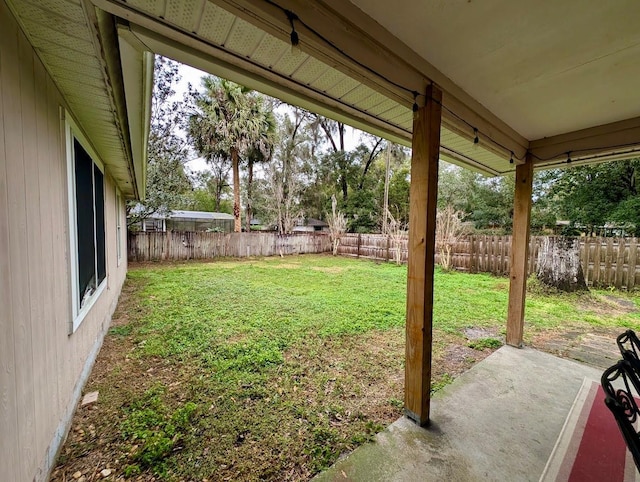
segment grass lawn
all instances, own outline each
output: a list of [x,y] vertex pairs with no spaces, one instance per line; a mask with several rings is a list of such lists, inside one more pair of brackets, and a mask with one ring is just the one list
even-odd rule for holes
[[[142,480],[306,480],[367,440],[402,414],[406,267],[344,258],[306,256],[131,267],[113,324],[85,391],[99,390],[100,398],[94,406],[79,408],[52,480],[68,480],[79,470],[88,480],[105,468],[113,469],[113,476]],[[434,317],[434,389],[442,386],[498,347],[504,331],[509,280],[488,275],[437,272]],[[640,296],[591,291],[590,295],[547,295],[535,292],[528,294],[526,337],[534,345],[537,337],[568,330],[596,331],[638,326],[640,319]]]

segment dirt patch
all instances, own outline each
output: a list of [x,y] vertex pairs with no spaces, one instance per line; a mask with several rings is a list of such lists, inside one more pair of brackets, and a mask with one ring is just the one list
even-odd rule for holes
[[311,268],[312,270],[324,272],[334,274],[338,274],[343,273],[344,269],[340,267],[320,267],[316,266]]
[[[205,432],[198,436],[207,440],[195,462],[211,467],[209,480],[253,480],[259,476],[265,480],[309,480],[316,472],[313,460],[324,456],[315,452],[305,453],[309,438],[329,437],[333,440],[344,440],[344,455],[403,415],[405,334],[402,328],[331,338],[309,337],[284,353],[284,363],[263,388],[250,381],[238,382],[237,394],[209,394],[210,411],[216,413],[223,397],[230,397],[238,403],[238,412],[249,410],[268,416],[260,403],[276,396],[282,399],[280,423],[272,436],[285,439],[287,443],[279,449],[259,436],[254,422],[242,419],[229,421],[233,428],[227,433],[216,434],[218,442]],[[127,408],[138,395],[160,384],[167,387],[166,398],[169,405],[178,406],[193,395],[194,383],[205,374],[199,373],[185,360],[178,365],[158,357],[141,360],[136,355],[137,343],[134,337],[122,335],[136,310],[136,301],[125,288],[109,334],[105,341],[85,391],[99,390],[100,397],[97,403],[87,407],[78,407],[73,419],[71,430],[50,480],[58,482],[72,480],[73,474],[80,472],[87,481],[100,479],[100,470],[109,469],[114,472],[105,480],[155,481],[163,478],[148,472],[124,476],[133,446],[122,439],[121,430]],[[433,379],[436,388],[444,385],[489,354],[491,350],[479,352],[460,344],[461,338],[435,330],[434,334]],[[213,446],[226,438],[233,448],[222,457]],[[193,480],[196,474],[190,475],[188,468],[184,474],[169,476],[168,480]],[[354,426],[366,427],[369,436],[354,439]],[[293,408],[297,414],[292,421],[283,415]],[[274,450],[283,452],[276,456]]]
[[[272,269],[297,269],[301,268],[301,264],[297,263],[281,263],[277,264],[269,264],[269,268]],[[260,266],[260,264],[256,264],[256,266]]]
[[638,312],[639,310],[633,301],[614,295],[601,295],[603,296],[585,297],[578,304],[578,308],[583,311],[591,312],[599,316],[621,316],[626,314]]
[[463,330],[463,333],[468,340],[475,340],[489,338],[500,338],[497,328],[470,327]]

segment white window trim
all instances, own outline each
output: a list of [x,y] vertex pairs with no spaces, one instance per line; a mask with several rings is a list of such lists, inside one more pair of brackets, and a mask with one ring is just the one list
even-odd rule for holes
[[[66,154],[67,167],[69,238],[69,249],[71,309],[71,315],[69,325],[69,335],[73,334],[78,328],[106,287],[108,279],[108,263],[106,258],[107,254],[105,248],[105,261],[107,268],[105,279],[97,286],[96,290],[87,301],[84,306],[80,307],[81,301],[77,292],[78,278],[77,220],[77,214],[75,184],[75,176],[74,139],[78,141],[89,155],[94,163],[104,175],[104,165],[68,111],[63,111],[65,128]],[[96,236],[94,226],[94,237]]]
[[116,185],[115,189],[116,207],[116,214],[115,212],[116,220],[116,252],[117,264],[118,268],[121,264],[122,258],[122,218],[121,214],[122,202],[122,197],[120,191]]

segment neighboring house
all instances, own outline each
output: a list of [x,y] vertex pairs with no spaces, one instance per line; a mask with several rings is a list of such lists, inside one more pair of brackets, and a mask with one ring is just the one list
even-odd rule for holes
[[[153,57],[141,53],[117,37],[115,24],[93,9],[84,10],[83,2],[61,1],[24,2],[0,0],[0,330],[0,481],[45,481],[66,434],[86,381],[110,323],[127,270],[125,200],[144,197],[146,158],[146,137],[149,109],[147,94],[152,86]],[[120,62],[128,64],[125,76]]]
[[227,213],[177,210],[176,210],[165,216],[155,214],[150,216],[136,226],[142,231],[149,232],[184,231],[209,231],[232,232],[234,228],[234,216]]
[[329,225],[324,221],[312,218],[301,218],[297,220],[296,224],[293,229],[293,232],[329,232]]

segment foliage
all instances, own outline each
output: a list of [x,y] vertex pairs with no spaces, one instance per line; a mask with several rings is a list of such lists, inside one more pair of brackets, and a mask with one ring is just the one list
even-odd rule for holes
[[462,223],[463,213],[455,210],[452,205],[447,205],[446,207],[437,211],[436,218],[436,246],[439,252],[439,263],[442,269],[447,272],[453,269],[451,253],[456,244],[462,235],[464,231]]
[[303,188],[302,170],[304,163],[310,156],[308,137],[306,131],[306,113],[300,109],[294,109],[292,118],[287,114],[280,117],[274,155],[266,165],[264,179],[258,188],[260,192],[256,193],[256,197],[261,200],[264,216],[276,226],[280,234],[291,233],[297,220],[303,216],[303,211],[300,204],[300,198]]
[[327,222],[329,225],[330,232],[333,249],[333,255],[337,257],[340,240],[340,236],[346,231],[346,220],[344,216],[337,208],[337,200],[334,194],[332,197],[332,213],[327,216]]
[[257,96],[252,106],[252,117],[262,126],[257,129],[258,135],[253,141],[246,153],[247,167],[246,200],[246,230],[250,232],[253,215],[253,188],[254,166],[257,164],[263,164],[269,161],[273,151],[276,138],[277,127],[275,118],[272,111],[272,105],[267,103],[262,96]]
[[180,79],[177,62],[156,55],[154,70],[154,87],[152,95],[151,120],[148,147],[148,157],[146,195],[143,204],[132,202],[127,205],[128,225],[142,221],[154,213],[164,215],[185,205],[192,187],[189,179],[184,170],[184,162],[188,159],[189,147],[182,133],[182,113],[186,102],[173,100],[175,93],[174,87]]
[[162,475],[166,470],[164,460],[170,455],[171,451],[182,435],[190,429],[190,422],[198,406],[192,402],[188,402],[172,412],[163,402],[164,386],[155,386],[144,393],[139,399],[134,401],[126,410],[126,416],[120,427],[123,438],[133,446],[130,457],[132,464],[127,468],[127,472],[131,475],[145,469],[150,468],[158,475]]
[[503,343],[498,339],[490,337],[486,338],[476,339],[468,343],[468,346],[473,349],[481,351],[488,348],[491,349],[499,348]]
[[196,173],[193,177],[194,188],[191,195],[190,206],[193,210],[211,212],[217,212],[232,213],[233,209],[232,201],[228,198],[231,191],[228,181],[228,177],[230,169],[230,165],[222,159],[218,157],[213,157],[208,160],[208,164],[209,170]]
[[387,231],[393,242],[394,261],[399,267],[402,263],[402,243],[408,236],[407,224],[403,223],[401,220],[397,219],[389,212],[387,212],[387,217],[389,221],[389,225]]
[[608,162],[596,165],[575,167],[554,172],[555,178],[551,193],[557,200],[558,211],[561,215],[575,224],[585,226],[588,234],[600,234],[602,229],[607,223],[614,222],[627,227],[629,231],[636,234],[640,233],[640,215],[636,209],[640,204],[637,183],[640,166],[640,159],[633,160]]

